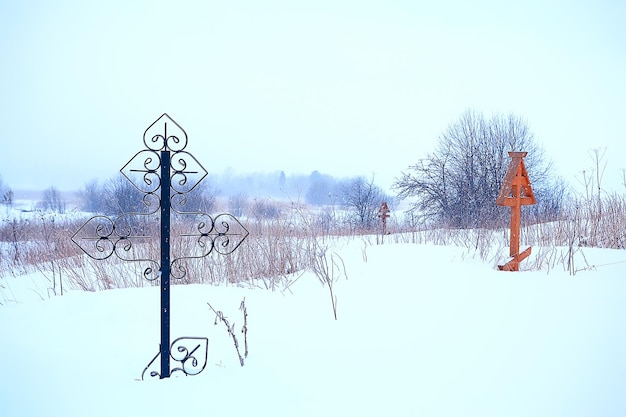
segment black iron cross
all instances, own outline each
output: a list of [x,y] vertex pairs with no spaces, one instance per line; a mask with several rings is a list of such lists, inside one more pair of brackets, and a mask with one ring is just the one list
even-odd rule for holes
[[[187,144],[187,135],[183,128],[164,113],[160,118],[147,128],[143,138],[146,149],[137,153],[120,171],[143,194],[144,212],[124,213],[114,219],[106,216],[93,216],[72,236],[72,240],[89,256],[98,260],[108,258],[114,254],[122,260],[141,262],[148,265],[143,271],[143,276],[150,281],[160,279],[161,289],[161,335],[159,352],[145,368],[142,377],[160,355],[160,372],[151,371],[149,375],[167,379],[173,371],[181,371],[188,375],[199,374],[206,366],[208,350],[208,339],[203,337],[181,337],[170,343],[170,277],[177,279],[186,277],[185,259],[203,258],[214,251],[221,254],[231,254],[248,235],[248,231],[235,217],[226,213],[213,217],[200,211],[183,211],[188,195],[208,173],[190,153],[184,150]],[[145,255],[145,247],[152,238],[144,220],[147,216],[154,216],[158,212],[160,219],[160,260],[151,259]],[[183,241],[180,246],[193,252],[185,254],[173,254],[170,235],[172,211],[186,219],[179,226],[188,229],[177,236]],[[170,360],[181,363],[177,368],[170,369]]]

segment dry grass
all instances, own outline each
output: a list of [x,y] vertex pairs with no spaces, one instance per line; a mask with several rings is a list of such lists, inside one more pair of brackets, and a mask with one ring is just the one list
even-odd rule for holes
[[[315,211],[294,204],[283,208],[278,217],[249,219],[243,223],[250,233],[244,243],[230,255],[212,254],[182,263],[185,268],[184,276],[173,282],[181,284],[200,283],[216,285],[243,285],[284,291],[306,271],[324,270],[320,266],[336,265],[336,259],[320,259],[320,253],[332,253],[331,249],[338,239],[360,238],[363,243],[363,258],[367,260],[367,246],[388,243],[402,243],[452,245],[466,248],[468,255],[496,265],[504,262],[508,256],[508,231],[501,229],[470,229],[428,228],[413,224],[409,226],[393,218],[388,221],[388,235],[382,236],[375,230],[358,230],[345,224],[340,215],[333,210]],[[4,291],[2,277],[39,272],[47,281],[48,296],[61,295],[68,290],[98,291],[108,289],[156,285],[158,282],[145,280],[142,275],[150,263],[123,261],[114,256],[102,261],[96,261],[86,256],[70,239],[86,219],[68,220],[48,213],[33,219],[4,221],[0,228],[0,292]],[[626,196],[610,195],[601,200],[577,201],[562,220],[545,223],[536,220],[524,226],[521,235],[521,245],[534,246],[532,259],[526,262],[524,269],[549,270],[560,267],[574,275],[578,270],[586,268],[583,251],[585,247],[626,249]],[[158,233],[155,223],[145,223],[142,231],[156,237],[148,242],[133,245],[133,257],[159,260]],[[190,252],[189,242],[174,238],[172,244],[172,253],[186,253]]]

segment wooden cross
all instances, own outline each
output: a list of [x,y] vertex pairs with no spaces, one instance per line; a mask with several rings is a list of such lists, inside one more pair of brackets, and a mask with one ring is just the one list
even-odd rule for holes
[[510,271],[519,271],[519,263],[530,255],[531,251],[531,247],[529,247],[520,254],[519,251],[521,206],[537,204],[536,202],[526,168],[523,159],[527,154],[527,152],[509,152],[509,156],[512,158],[507,172],[504,178],[500,192],[496,200],[496,204],[500,206],[507,206],[511,207],[510,236],[510,255],[513,259],[504,265],[498,265],[499,270]]
[[378,211],[378,217],[381,218],[382,224],[382,234],[385,235],[387,234],[386,229],[386,225],[387,219],[390,215],[389,214],[390,211],[386,202],[382,202],[382,203]]

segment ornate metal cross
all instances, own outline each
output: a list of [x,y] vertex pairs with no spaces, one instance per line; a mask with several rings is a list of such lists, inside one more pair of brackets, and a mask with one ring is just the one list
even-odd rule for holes
[[[174,371],[181,371],[187,375],[199,374],[206,366],[208,350],[208,339],[203,337],[181,337],[170,343],[170,278],[179,279],[187,275],[186,260],[205,257],[214,251],[226,255],[235,251],[248,235],[248,231],[235,217],[226,213],[213,217],[200,211],[184,211],[188,195],[208,173],[203,166],[189,153],[184,150],[187,145],[187,135],[183,128],[167,115],[164,114],[144,131],[143,141],[147,149],[138,152],[120,171],[143,195],[145,212],[135,213],[124,213],[114,219],[102,215],[91,217],[71,238],[90,257],[100,260],[115,256],[124,261],[134,261],[147,265],[143,271],[144,278],[151,281],[160,279],[161,289],[161,332],[159,352],[144,369],[142,377],[160,355],[160,371],[151,371],[149,375],[167,379]],[[152,237],[144,219],[158,214],[160,218],[160,259],[150,259],[145,248]],[[172,211],[183,219],[177,226],[187,229],[177,236],[179,245],[174,246],[180,252],[188,251],[192,253],[174,253],[170,233]],[[169,368],[171,360],[180,364],[173,369]]]

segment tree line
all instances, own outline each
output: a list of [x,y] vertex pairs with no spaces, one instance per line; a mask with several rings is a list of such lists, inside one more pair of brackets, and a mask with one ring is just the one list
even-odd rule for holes
[[[341,206],[346,208],[349,214],[349,222],[364,228],[370,227],[376,219],[378,209],[382,201],[394,202],[393,197],[386,194],[374,182],[374,178],[367,179],[361,176],[348,179],[338,179],[315,171],[307,178],[300,176],[291,179],[291,184],[308,187],[304,190],[304,202],[314,206]],[[282,207],[274,201],[280,201],[267,196],[259,195],[259,187],[256,192],[246,187],[236,187],[227,194],[218,187],[219,181],[214,177],[207,177],[181,199],[173,199],[174,208],[180,211],[189,211],[210,213],[214,210],[216,201],[220,197],[226,197],[229,211],[236,216],[245,216],[259,220],[277,218],[281,215]],[[154,209],[148,199],[121,174],[103,183],[93,180],[85,184],[79,193],[84,211],[109,215],[118,215],[122,213],[144,213]],[[280,173],[275,176],[277,192],[281,190],[286,193],[290,181],[284,173]],[[270,189],[272,176],[265,175],[270,182],[265,182],[266,190]],[[285,194],[282,199],[291,198],[290,194]],[[261,185],[258,179],[253,184]]]
[[[555,175],[553,165],[524,119],[514,114],[487,116],[469,109],[442,131],[432,152],[422,156],[416,155],[416,163],[401,172],[392,186],[395,196],[389,195],[376,185],[373,177],[338,178],[316,171],[306,175],[288,175],[283,171],[238,175],[232,170],[208,176],[185,197],[181,211],[199,211],[211,213],[218,197],[227,197],[230,212],[238,216],[246,215],[257,218],[272,218],[280,216],[281,208],[272,203],[272,199],[305,202],[313,206],[339,206],[347,209],[353,223],[363,227],[371,227],[377,220],[379,207],[384,200],[392,208],[398,199],[410,199],[409,219],[434,227],[469,228],[489,228],[506,226],[510,212],[504,207],[495,206],[495,202],[510,162],[509,151],[523,151],[528,153],[525,163],[538,204],[523,208],[523,216],[535,222],[549,221],[562,217],[569,190],[564,180]],[[79,193],[83,211],[113,215],[128,212],[144,212],[151,209],[143,194],[120,174],[104,182],[93,180],[86,183]],[[65,204],[54,186],[44,191],[40,209],[64,212]],[[12,203],[13,193],[0,179],[0,202],[6,205]]]

